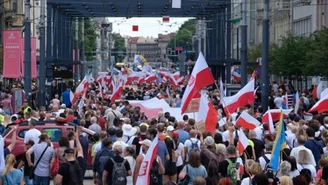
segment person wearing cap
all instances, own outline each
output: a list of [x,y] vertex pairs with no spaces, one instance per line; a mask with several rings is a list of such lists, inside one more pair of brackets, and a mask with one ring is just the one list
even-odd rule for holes
[[[138,178],[141,165],[146,154],[148,150],[152,143],[149,139],[145,139],[145,140],[139,142],[141,145],[142,154],[139,154],[136,160],[136,164],[133,176],[133,185],[136,185],[137,178]],[[158,161],[159,167],[159,172],[160,174],[164,174],[165,173],[165,169],[162,161],[160,157],[157,154],[156,159],[157,163]],[[161,182],[161,179],[159,179],[159,182]],[[150,168],[149,173],[151,170]],[[153,165],[148,165],[151,166]],[[158,183],[161,184],[163,183]]]
[[[64,150],[64,156],[67,162],[65,163],[60,163],[58,173],[55,179],[56,185],[65,185],[69,184],[70,180],[70,174],[71,172],[69,171],[70,165],[78,165],[79,169],[75,169],[76,176],[80,179],[78,180],[83,182],[83,170],[82,166],[84,165],[84,156],[81,144],[79,139],[80,131],[81,133],[80,128],[76,130],[75,135],[76,149],[77,157],[75,157],[75,150],[71,148],[68,148]],[[79,185],[83,185],[81,184],[76,184]]]
[[[45,134],[41,134],[39,138],[40,142],[39,143],[32,146],[26,153],[26,158],[30,167],[34,166],[35,167],[34,174],[35,175],[33,181],[35,185],[38,185],[42,183],[42,185],[49,185],[50,183],[50,168],[51,170],[55,159],[55,152],[53,148],[50,145],[51,140],[47,133],[43,133]],[[31,158],[31,154],[33,153],[34,155],[34,164],[32,163]],[[37,166],[35,166],[38,160],[40,161],[39,162]],[[42,157],[41,156],[44,151],[44,153]]]
[[207,169],[210,161],[213,159],[216,160],[215,149],[214,140],[212,136],[207,136],[204,140],[204,142],[205,146],[201,146],[201,150],[200,154],[201,160],[202,165]]
[[172,132],[174,131],[174,127],[171,125],[169,125],[166,130],[166,138],[172,139]]

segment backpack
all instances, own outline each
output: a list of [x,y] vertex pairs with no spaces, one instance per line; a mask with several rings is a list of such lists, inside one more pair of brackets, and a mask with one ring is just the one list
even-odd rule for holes
[[114,185],[122,185],[127,184],[127,172],[125,166],[126,159],[124,159],[122,163],[117,163],[111,158],[109,159],[112,161],[113,165],[112,182],[111,184]]
[[227,177],[231,179],[232,180],[234,185],[238,184],[237,183],[237,177],[235,167],[236,169],[236,163],[234,163],[230,160],[232,159],[226,159],[228,162],[229,163],[227,169]]
[[154,185],[158,184],[159,178],[158,180],[159,170],[159,163],[157,161],[157,156],[156,158],[153,162],[152,167],[150,171],[150,185]]
[[199,153],[200,151],[199,146],[198,148],[198,144],[199,140],[197,140],[194,144],[190,138],[191,144],[191,148],[189,152],[189,154],[193,152],[195,152]]
[[98,176],[98,177],[102,177],[103,172],[104,168],[104,167],[106,163],[110,158],[114,156],[114,154],[112,150],[108,149],[104,149],[99,152],[99,155],[97,155],[95,160],[99,161],[98,164],[97,170]]
[[270,164],[270,160],[268,159],[266,155],[263,155],[262,157],[266,162],[264,170],[264,172],[268,172],[267,171],[270,167],[271,169]]
[[83,178],[84,178],[82,174],[82,169],[79,165],[78,160],[77,162],[76,159],[74,164],[72,164],[69,162],[66,163],[69,165],[69,181],[68,185],[83,185]]

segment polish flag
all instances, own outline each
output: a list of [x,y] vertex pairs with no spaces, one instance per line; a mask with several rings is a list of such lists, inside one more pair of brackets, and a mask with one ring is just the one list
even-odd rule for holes
[[168,73],[168,77],[167,75],[169,82],[170,80],[170,84],[176,87],[179,87],[179,84],[178,83],[172,74],[173,73]]
[[200,52],[197,60],[191,75],[190,76],[187,87],[186,88],[181,102],[181,106],[182,110],[181,114],[185,113],[187,109],[189,104],[196,94],[203,88],[214,83],[215,83],[215,81],[203,55],[202,52]]
[[113,102],[118,99],[121,95],[123,90],[123,83],[121,80],[117,85],[113,84],[113,92],[111,97],[111,101]]
[[273,134],[275,130],[274,131],[274,127],[272,117],[270,110],[270,107],[268,107],[268,112],[269,110],[268,115],[268,129],[271,135],[272,134]]
[[228,115],[234,112],[238,109],[238,107],[247,105],[248,104],[253,104],[255,100],[254,95],[254,80],[251,80],[236,94],[232,96],[227,97],[223,97],[222,102],[224,109]]
[[308,112],[312,112],[317,111],[318,113],[322,113],[328,111],[328,95],[324,96],[326,97],[323,97],[317,102],[316,103]]
[[243,111],[240,115],[236,121],[236,124],[247,129],[254,130],[258,125],[259,127],[261,123],[255,118],[249,114],[245,111]]
[[251,77],[250,80],[252,80],[256,78],[257,74],[256,70],[253,71],[255,72],[253,72]]
[[76,99],[74,94],[70,89],[70,101],[72,105],[75,103]]
[[158,133],[157,135],[152,142],[152,143],[143,159],[142,163],[141,163],[139,171],[138,176],[136,183],[136,185],[149,185],[150,183],[150,171],[152,167],[153,161],[156,159],[158,147]]
[[[269,123],[268,112],[270,112],[272,117],[273,122],[275,122],[279,121],[280,117],[281,109],[270,109],[272,110],[268,110],[262,117],[262,122],[264,122]],[[284,109],[282,110],[283,114],[283,118],[287,118],[287,117],[293,109]]]
[[147,83],[151,83],[156,81],[157,80],[157,76],[154,74],[152,74],[150,75],[145,78],[145,82]]
[[249,143],[248,140],[248,139],[244,133],[242,129],[240,129],[239,135],[238,146],[238,150],[240,155],[242,155],[244,151],[247,147]]
[[197,122],[202,121],[204,121],[206,130],[209,131],[214,134],[216,129],[216,125],[218,124],[218,113],[215,109],[211,102],[209,102],[206,94],[202,93],[200,99],[199,110],[197,114],[197,118],[196,120]]
[[328,88],[325,89],[321,92],[320,97],[324,97],[328,95]]
[[312,94],[313,98],[316,98],[320,99],[320,97],[322,90],[322,82],[321,82],[313,89]]
[[294,113],[297,114],[298,112],[300,101],[299,94],[300,93],[296,92],[295,97],[295,104]]

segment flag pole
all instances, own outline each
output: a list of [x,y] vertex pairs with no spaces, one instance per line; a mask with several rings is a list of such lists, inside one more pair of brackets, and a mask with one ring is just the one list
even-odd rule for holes
[[[220,95],[222,95],[221,92],[222,93],[219,88],[216,82],[215,83],[216,87],[220,93]],[[223,101],[223,98],[220,98],[220,102],[222,99],[222,101],[225,105],[224,99]],[[229,115],[231,115],[230,111],[228,110],[230,109],[225,109],[227,110]],[[221,97],[222,97],[223,96],[221,96]]]

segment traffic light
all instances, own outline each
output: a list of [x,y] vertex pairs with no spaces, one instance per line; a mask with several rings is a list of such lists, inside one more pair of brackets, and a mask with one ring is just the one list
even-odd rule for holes
[[175,54],[177,55],[183,52],[183,48],[182,47],[178,47],[176,48],[175,49]]

